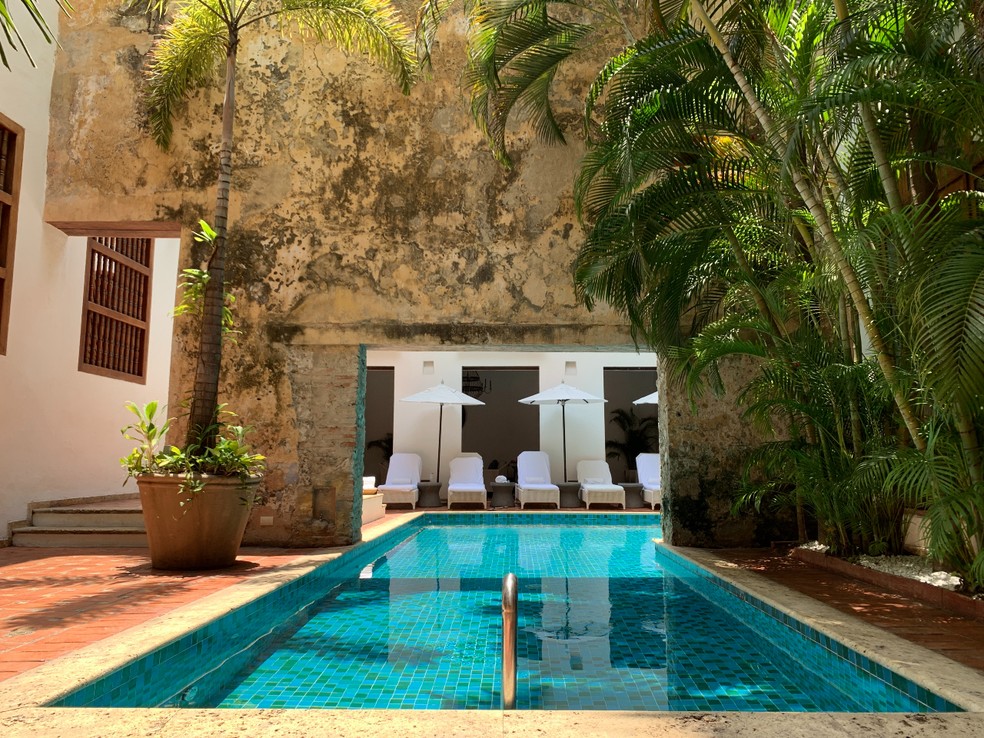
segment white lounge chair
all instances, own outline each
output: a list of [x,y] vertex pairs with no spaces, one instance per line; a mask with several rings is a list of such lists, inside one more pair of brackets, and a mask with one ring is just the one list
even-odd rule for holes
[[386,479],[386,483],[377,487],[377,492],[383,494],[386,506],[393,504],[410,504],[414,510],[420,496],[418,486],[420,482],[422,467],[422,461],[419,455],[410,453],[395,453],[391,456]]
[[487,490],[483,480],[484,462],[480,456],[463,456],[451,460],[449,468],[450,472],[447,501],[449,510],[454,503],[479,503],[487,510]]
[[661,474],[660,455],[656,453],[644,453],[637,456],[637,467],[639,481],[642,485],[642,494],[644,501],[650,503],[653,511],[657,506],[661,506]]
[[611,471],[607,462],[602,460],[582,460],[577,463],[577,480],[581,484],[579,494],[587,509],[593,504],[603,503],[618,504],[625,510],[625,491],[623,487],[612,483]]
[[550,472],[549,457],[545,452],[537,451],[523,451],[517,458],[517,475],[518,479],[515,491],[516,499],[522,509],[529,503],[553,503],[560,509],[560,490],[558,486],[550,483]]

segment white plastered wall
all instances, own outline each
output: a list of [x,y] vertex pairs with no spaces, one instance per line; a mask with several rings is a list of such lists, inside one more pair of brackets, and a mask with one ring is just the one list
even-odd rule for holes
[[[460,391],[462,367],[479,365],[485,367],[537,367],[539,375],[539,390],[545,390],[563,381],[579,389],[600,397],[604,397],[604,368],[655,368],[656,354],[628,352],[510,352],[474,351],[468,352],[368,350],[367,366],[394,367],[394,451],[418,453],[423,461],[423,478],[435,479],[438,437],[438,405],[399,402],[401,398],[443,382]],[[578,459],[605,459],[606,404],[568,406],[566,414],[567,456],[570,477],[573,478]],[[530,422],[540,422],[540,448],[550,456],[552,481],[563,482],[562,412],[559,406],[530,406],[529,411]],[[441,449],[441,480],[447,482],[449,461],[461,452],[461,407],[445,405]]]
[[[31,25],[20,25],[38,68],[32,68],[23,53],[8,54],[13,71],[0,68],[0,111],[26,130],[12,280],[12,293],[6,355],[0,355],[0,546],[9,541],[8,524],[27,518],[29,503],[117,494],[133,490],[121,487],[125,477],[118,460],[133,446],[119,434],[129,415],[123,405],[128,399],[142,404],[152,399],[167,401],[172,329],[169,313],[174,303],[179,239],[157,239],[155,246],[147,384],[139,384],[78,372],[85,266],[86,239],[69,237],[43,222],[50,97],[54,47],[46,45]],[[58,18],[51,4],[43,1],[40,7],[54,29]]]

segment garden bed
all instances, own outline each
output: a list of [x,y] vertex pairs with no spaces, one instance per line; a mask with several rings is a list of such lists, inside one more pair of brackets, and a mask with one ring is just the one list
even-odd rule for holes
[[849,562],[821,551],[799,548],[793,548],[792,557],[811,565],[878,586],[962,616],[984,620],[984,600],[974,599],[966,595],[916,580],[880,571]]

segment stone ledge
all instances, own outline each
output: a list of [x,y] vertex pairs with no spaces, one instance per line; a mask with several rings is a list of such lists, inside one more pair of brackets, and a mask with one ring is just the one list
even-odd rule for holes
[[976,600],[965,595],[916,580],[880,571],[849,562],[822,552],[799,548],[794,548],[791,553],[793,557],[810,565],[873,584],[956,614],[984,621],[984,600]]

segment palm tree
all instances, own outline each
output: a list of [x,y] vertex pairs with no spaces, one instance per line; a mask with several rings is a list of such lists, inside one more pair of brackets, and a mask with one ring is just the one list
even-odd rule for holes
[[[263,32],[278,24],[283,32],[295,28],[301,36],[320,42],[332,42],[347,51],[360,51],[392,73],[403,92],[407,94],[414,78],[416,62],[409,31],[387,0],[180,0],[172,20],[152,47],[148,69],[150,125],[155,140],[164,150],[168,148],[178,107],[194,89],[212,82],[217,68],[224,65],[224,87],[217,195],[213,219],[214,241],[208,263],[197,364],[188,429],[188,443],[208,448],[214,443],[221,353],[226,244],[231,183],[237,59],[242,34],[249,31]],[[151,0],[160,11],[166,6],[166,0]]]
[[[984,556],[972,543],[984,536],[984,401],[984,225],[979,194],[984,115],[984,37],[977,0],[706,0],[576,3],[582,14],[570,14],[571,3],[537,0],[487,0],[470,5],[473,33],[468,72],[475,114],[500,158],[504,152],[504,131],[513,110],[526,112],[541,136],[559,138],[549,96],[557,68],[640,8],[651,25],[624,23],[624,47],[609,57],[586,97],[588,151],[574,190],[587,235],[575,263],[575,286],[583,302],[607,301],[626,317],[637,337],[669,358],[695,393],[726,355],[742,354],[759,360],[763,374],[744,391],[748,412],[769,426],[780,416],[790,438],[762,457],[804,504],[825,521],[841,548],[897,546],[900,502],[930,506],[933,546],[975,586],[984,586]],[[435,0],[424,7],[446,8],[451,0]],[[943,185],[958,173],[964,184]]]
[[[930,519],[938,534],[936,546],[976,587],[984,583],[984,556],[970,556],[974,531],[983,531],[980,440],[984,355],[984,299],[984,232],[977,194],[941,191],[933,182],[946,165],[969,171],[981,137],[980,116],[960,116],[960,108],[984,109],[980,82],[981,40],[966,6],[890,0],[868,4],[839,23],[821,3],[734,3],[711,18],[698,1],[691,4],[702,23],[646,39],[613,58],[596,82],[588,102],[604,99],[603,121],[581,173],[577,194],[590,229],[577,262],[576,281],[586,301],[602,298],[622,311],[649,343],[681,359],[692,381],[721,357],[739,352],[767,359],[753,406],[761,416],[781,408],[794,432],[783,453],[788,469],[802,469],[800,490],[814,497],[844,550],[860,543],[896,546],[897,535],[867,524],[878,518],[898,523],[898,492],[911,504],[932,504]],[[854,320],[861,316],[883,379],[918,455],[887,451],[879,412],[871,416],[857,380],[842,401],[831,371],[849,379],[863,369]],[[947,428],[959,438],[961,474],[941,462]],[[812,343],[839,359],[818,366],[801,353]],[[889,474],[881,461],[895,455],[908,471]],[[895,491],[896,501],[878,499],[885,489]],[[912,194],[901,192],[902,181],[911,183]]]
[[[10,65],[6,54],[5,45],[9,46],[12,50],[18,50],[18,43],[30,62],[34,67],[34,61],[8,9],[8,0],[0,0],[0,30],[2,34],[0,41],[0,61],[9,71]],[[52,43],[54,35],[41,13],[34,0],[19,0],[19,4],[23,6],[28,15],[28,19],[33,22],[42,35],[45,42]],[[66,13],[71,10],[71,5],[65,0],[56,0],[59,9]]]

